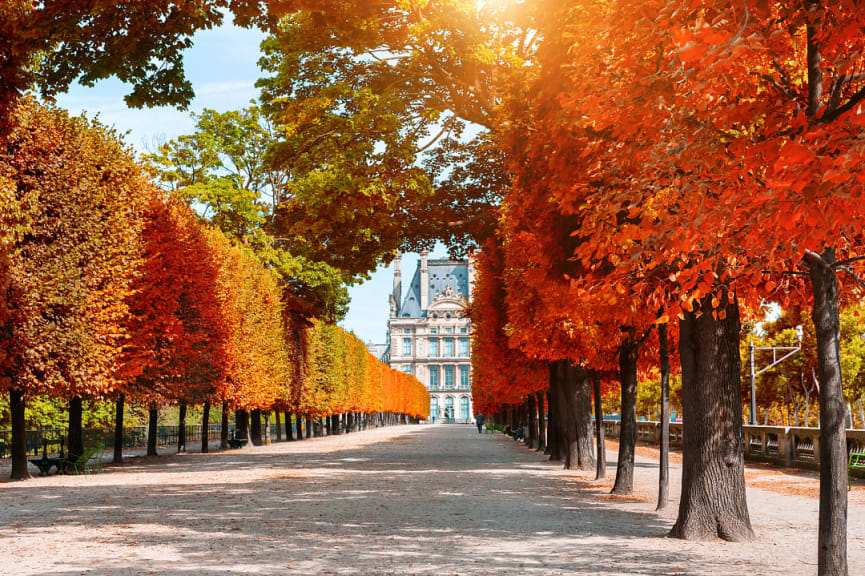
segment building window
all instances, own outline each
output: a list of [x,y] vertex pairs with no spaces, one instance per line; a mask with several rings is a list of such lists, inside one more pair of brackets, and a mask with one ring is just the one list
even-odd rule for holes
[[412,374],[412,366],[409,364],[403,366],[403,372],[410,375]]
[[460,357],[469,357],[469,345],[468,338],[462,337],[464,338],[460,338]]
[[403,331],[404,334],[410,334],[411,332],[412,331],[408,328],[404,328]]
[[453,332],[453,328],[446,328],[445,331],[446,334],[452,334]]
[[468,333],[468,329],[467,327],[463,327],[460,329],[460,333],[462,334],[466,334]]
[[454,343],[452,338],[447,338],[443,340],[445,345],[444,356],[447,357],[454,357]]
[[402,354],[405,356],[410,356],[411,354],[411,338],[403,338],[403,349]]
[[430,415],[434,422],[436,417],[438,416],[438,398],[434,396],[430,398]]
[[445,389],[453,389],[454,385],[454,365],[444,365],[445,383]]
[[429,389],[437,389],[439,386],[439,367],[436,365],[430,365],[429,368],[430,375],[429,380]]
[[429,352],[429,356],[434,358],[439,356],[439,342],[438,338],[430,338],[429,343],[430,347]]
[[430,328],[430,333],[433,334],[437,334],[437,328]]
[[460,388],[469,388],[469,365],[460,365]]
[[463,420],[469,420],[469,397],[463,396],[460,400],[460,418]]
[[447,397],[445,400],[445,418],[454,418],[454,399],[451,397]]

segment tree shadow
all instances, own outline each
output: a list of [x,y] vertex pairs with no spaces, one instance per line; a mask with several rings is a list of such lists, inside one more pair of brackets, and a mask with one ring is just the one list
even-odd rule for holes
[[[122,470],[137,475],[133,484],[127,474],[107,474],[94,485],[69,486],[12,484],[0,488],[0,539],[51,537],[59,533],[75,531],[75,545],[91,551],[84,562],[43,557],[43,569],[31,568],[26,574],[111,576],[152,573],[173,576],[216,574],[677,574],[729,573],[731,564],[663,538],[671,522],[647,510],[633,510],[602,501],[578,483],[564,481],[557,464],[530,460],[481,440],[470,442],[451,430],[429,434],[422,430],[371,451],[369,444],[321,453],[285,448],[228,452],[197,457],[182,456],[163,463]],[[244,481],[243,469],[264,473],[264,477]],[[238,478],[215,475],[228,469]]]

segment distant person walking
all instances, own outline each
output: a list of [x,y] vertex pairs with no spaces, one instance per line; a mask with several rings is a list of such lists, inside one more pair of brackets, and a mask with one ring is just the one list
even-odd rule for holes
[[476,415],[476,424],[480,435],[483,431],[483,427],[485,420],[485,418],[483,414],[480,413]]

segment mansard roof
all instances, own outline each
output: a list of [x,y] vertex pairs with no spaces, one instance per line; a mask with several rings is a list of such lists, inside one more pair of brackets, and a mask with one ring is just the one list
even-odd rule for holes
[[[447,259],[434,259],[427,262],[428,276],[428,306],[435,298],[449,287],[465,300],[469,300],[469,282],[468,265],[464,262]],[[421,318],[426,317],[427,313],[421,306],[421,283],[420,262],[419,262],[405,295],[402,305],[399,310],[398,317],[403,318]]]

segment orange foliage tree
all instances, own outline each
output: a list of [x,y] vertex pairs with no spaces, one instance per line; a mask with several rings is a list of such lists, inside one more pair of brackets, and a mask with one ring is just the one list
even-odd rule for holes
[[147,184],[131,154],[108,128],[82,118],[71,118],[61,110],[23,99],[14,114],[14,129],[0,139],[0,387],[10,393],[13,425],[13,478],[28,477],[24,438],[24,404],[26,394],[46,393],[71,399],[69,452],[81,453],[81,397],[96,399],[110,393],[116,385],[115,370],[125,339],[128,297],[140,252],[139,233]]

